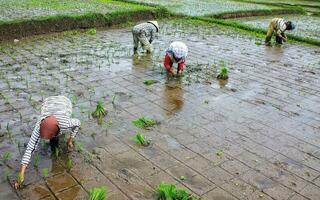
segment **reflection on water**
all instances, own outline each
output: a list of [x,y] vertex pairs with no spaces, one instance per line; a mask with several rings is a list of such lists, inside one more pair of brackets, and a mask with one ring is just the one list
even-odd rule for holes
[[276,45],[272,46],[266,46],[265,49],[265,55],[268,60],[273,62],[280,61],[283,56],[284,52],[284,50],[282,46],[280,45]]
[[184,91],[181,87],[181,85],[176,81],[178,80],[171,80],[173,81],[169,81],[164,87],[162,101],[163,99],[163,103],[170,111],[171,112],[167,114],[169,115],[174,114],[180,111],[182,108],[184,104],[183,95],[184,95]]

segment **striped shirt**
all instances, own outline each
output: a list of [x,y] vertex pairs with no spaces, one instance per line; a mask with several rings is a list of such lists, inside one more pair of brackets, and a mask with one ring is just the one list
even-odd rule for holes
[[72,110],[72,104],[70,100],[66,97],[62,96],[52,96],[45,99],[42,106],[41,111],[41,115],[38,120],[33,131],[25,152],[22,158],[21,164],[28,165],[31,159],[32,153],[36,150],[40,140],[40,125],[42,120],[48,116],[53,115],[56,117],[60,131],[58,134],[59,136],[63,132],[69,132],[71,137],[74,138],[79,130],[80,125],[80,121],[77,119],[71,118]]
[[281,34],[285,32],[287,27],[286,23],[285,25],[285,20],[281,18],[276,18],[272,20],[275,20],[275,26],[276,24],[275,29],[275,30],[277,34]]

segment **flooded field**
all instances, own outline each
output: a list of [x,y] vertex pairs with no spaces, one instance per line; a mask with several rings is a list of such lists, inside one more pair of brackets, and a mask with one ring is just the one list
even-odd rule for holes
[[271,19],[275,17],[280,17],[293,22],[296,24],[296,29],[293,31],[288,33],[299,36],[309,38],[320,40],[320,17],[315,16],[293,15],[278,15],[272,16],[273,15],[269,16],[256,17],[240,18],[234,20],[238,21],[248,25],[252,25],[252,26],[266,29]]
[[178,13],[194,16],[200,16],[204,15],[221,13],[226,12],[240,11],[251,10],[257,10],[277,8],[277,7],[249,3],[237,2],[233,1],[215,0],[202,0],[200,1],[196,0],[176,1],[156,0],[158,1],[152,0],[132,0],[138,2],[148,3],[165,6],[169,10],[173,12]]
[[[2,155],[0,174],[0,199],[87,199],[91,187],[104,186],[108,187],[108,199],[155,199],[155,189],[162,181],[175,184],[188,190],[191,194],[208,199],[228,200],[237,199],[260,199],[264,200],[301,199],[317,200],[320,194],[320,131],[319,127],[320,101],[319,77],[320,69],[320,48],[289,44],[271,47],[256,44],[259,39],[220,27],[208,26],[197,21],[160,21],[161,33],[154,43],[152,57],[141,53],[133,57],[132,37],[130,28],[99,30],[96,35],[74,32],[24,39],[14,44],[1,44],[0,49],[0,126],[0,147]],[[59,156],[52,156],[47,143],[43,142],[27,170],[24,189],[15,192],[10,185],[15,178],[23,153],[38,116],[41,103],[46,96],[61,94],[70,98],[74,106],[73,116],[80,119],[82,123],[80,132],[76,138],[76,151],[67,154],[65,143],[61,137],[61,150]],[[190,49],[184,76],[178,80],[166,75],[162,62],[165,48],[176,39],[185,42]],[[102,101],[108,113],[100,124],[91,115],[98,101]],[[157,121],[156,125],[146,129],[137,127],[131,122],[142,116],[146,116]],[[143,133],[151,142],[147,147],[137,145],[133,139],[137,132]],[[219,81],[216,77],[221,66],[226,66],[229,71],[229,80]],[[154,80],[154,84],[146,85],[147,80]]]
[[108,13],[121,10],[123,11],[127,11],[139,8],[142,6],[136,5],[132,6],[118,1],[106,0],[94,0],[89,2],[78,0],[69,1],[65,1],[62,3],[58,1],[42,0],[27,0],[23,1],[15,0],[0,0],[0,21],[5,21],[21,20],[32,19],[42,17],[47,17],[57,15],[72,15],[92,13]]

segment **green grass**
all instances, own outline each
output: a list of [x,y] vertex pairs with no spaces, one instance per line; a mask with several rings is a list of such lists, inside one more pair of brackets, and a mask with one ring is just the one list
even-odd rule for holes
[[146,128],[151,127],[157,124],[157,121],[144,116],[141,116],[141,117],[133,121],[133,123],[136,127],[141,128]]
[[107,189],[104,187],[94,187],[96,188],[92,188],[89,192],[89,200],[104,200],[106,199]]
[[177,188],[176,185],[162,182],[162,183],[158,185],[156,189],[157,199],[160,200],[197,200],[197,198],[193,196],[188,194],[187,190],[182,188]]
[[156,80],[144,80],[144,82],[143,83],[148,86],[154,84],[159,82]]

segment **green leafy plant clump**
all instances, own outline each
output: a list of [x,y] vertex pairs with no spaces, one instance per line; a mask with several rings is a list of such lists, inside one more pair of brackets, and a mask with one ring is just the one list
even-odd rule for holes
[[93,117],[100,119],[107,115],[107,112],[104,107],[102,102],[100,100],[97,104],[96,109],[92,114]]
[[159,82],[156,80],[145,80],[143,83],[148,86],[154,84]]
[[225,80],[229,78],[228,76],[228,72],[227,68],[223,65],[220,69],[220,71],[217,77],[219,79]]
[[95,28],[91,28],[90,30],[89,28],[86,32],[87,34],[94,35],[98,32],[97,31]]
[[136,127],[141,128],[147,128],[153,126],[157,124],[157,121],[144,116],[141,116],[141,117],[133,121],[133,123]]
[[4,163],[6,163],[11,159],[12,155],[13,154],[9,151],[6,151],[2,153],[2,159]]
[[147,140],[145,136],[145,134],[144,136],[141,132],[137,132],[133,139],[136,143],[136,144],[144,146],[148,146],[150,143],[151,142]]
[[107,189],[104,187],[94,187],[96,188],[92,188],[89,193],[90,197],[89,196],[89,200],[104,200],[106,199]]
[[49,169],[48,168],[43,168],[42,171],[43,178],[44,176],[45,178],[49,176]]
[[181,188],[177,188],[176,185],[162,182],[156,189],[156,195],[157,193],[158,200],[197,200],[197,198],[187,193],[186,189]]

